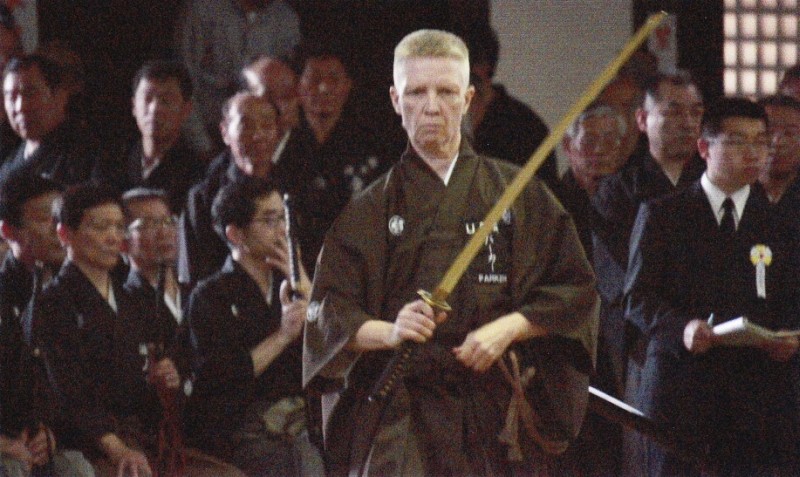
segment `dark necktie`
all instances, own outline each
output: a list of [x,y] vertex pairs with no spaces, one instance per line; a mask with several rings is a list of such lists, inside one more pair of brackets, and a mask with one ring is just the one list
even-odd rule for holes
[[724,200],[722,205],[724,212],[720,224],[720,231],[724,234],[722,235],[730,236],[734,234],[736,229],[735,224],[733,213],[734,205],[732,199],[729,197]]

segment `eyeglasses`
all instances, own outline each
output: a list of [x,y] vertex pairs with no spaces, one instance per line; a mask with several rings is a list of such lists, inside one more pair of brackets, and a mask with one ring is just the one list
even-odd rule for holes
[[253,223],[259,222],[264,224],[270,228],[284,228],[286,224],[285,217],[282,215],[273,215],[271,216],[254,217],[252,221]]
[[178,219],[174,216],[166,216],[164,217],[140,217],[133,221],[128,227],[128,231],[130,232],[138,230],[150,231],[160,229],[171,229],[177,226]]
[[579,148],[584,151],[597,151],[600,147],[605,147],[610,149],[618,147],[621,143],[621,138],[615,134],[584,134],[579,138],[578,143]]

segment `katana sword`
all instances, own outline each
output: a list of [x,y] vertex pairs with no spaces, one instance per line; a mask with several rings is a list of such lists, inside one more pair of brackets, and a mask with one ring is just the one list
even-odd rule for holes
[[[490,210],[479,227],[456,258],[432,293],[422,290],[417,291],[422,299],[434,309],[435,313],[442,311],[451,311],[447,299],[485,242],[487,238],[504,213],[517,199],[538,169],[563,136],[570,125],[597,97],[625,63],[666,17],[667,13],[662,11],[649,17],[639,30],[631,37],[617,56],[589,86],[523,166],[495,204]],[[382,373],[369,395],[370,400],[385,398],[392,390],[395,384],[405,373],[414,350],[413,342],[406,341],[401,346]]]

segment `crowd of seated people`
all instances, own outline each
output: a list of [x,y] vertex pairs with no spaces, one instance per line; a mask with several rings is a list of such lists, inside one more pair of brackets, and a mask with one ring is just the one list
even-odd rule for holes
[[[306,399],[301,385],[302,339],[311,281],[325,234],[347,202],[390,168],[397,158],[380,140],[393,135],[364,120],[347,55],[327,45],[301,43],[297,31],[251,58],[216,63],[209,74],[202,44],[217,35],[200,20],[207,2],[199,2],[183,23],[184,63],[159,59],[143,64],[131,83],[131,111],[136,133],[117,144],[103,144],[76,114],[68,74],[49,54],[24,54],[14,45],[2,72],[5,113],[0,121],[0,232],[8,249],[0,267],[0,476],[183,475],[199,476],[324,475],[316,402]],[[572,217],[594,270],[601,299],[598,362],[591,383],[641,409],[649,419],[699,440],[686,442],[706,449],[706,466],[686,462],[680,453],[591,413],[574,446],[556,464],[567,475],[698,475],[702,473],[792,475],[798,471],[800,428],[797,338],[785,338],[743,350],[721,347],[710,326],[744,315],[774,330],[799,328],[798,172],[800,168],[800,103],[788,96],[706,102],[691,77],[659,74],[647,79],[622,74],[570,127],[562,141],[568,171],[556,178],[554,155],[543,178]],[[527,140],[505,159],[521,164],[547,132],[544,123],[492,81],[498,54],[495,37],[488,46],[471,37],[476,95],[470,117],[475,150],[510,147],[512,138]],[[300,279],[293,291],[288,284],[293,265],[285,233],[284,192],[293,197]],[[276,1],[273,8],[293,22],[296,18]],[[0,11],[0,34],[8,28]]]

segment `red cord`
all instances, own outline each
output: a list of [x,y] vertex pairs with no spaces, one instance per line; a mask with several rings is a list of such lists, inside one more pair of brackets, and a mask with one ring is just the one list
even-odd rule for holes
[[160,354],[151,343],[148,347],[147,359],[148,363],[148,381],[155,386],[162,410],[162,417],[159,424],[158,437],[158,453],[155,464],[151,466],[154,472],[153,477],[181,477],[185,475],[186,465],[186,459],[184,451],[178,394],[176,390],[168,389],[163,381],[155,379],[152,374]]

